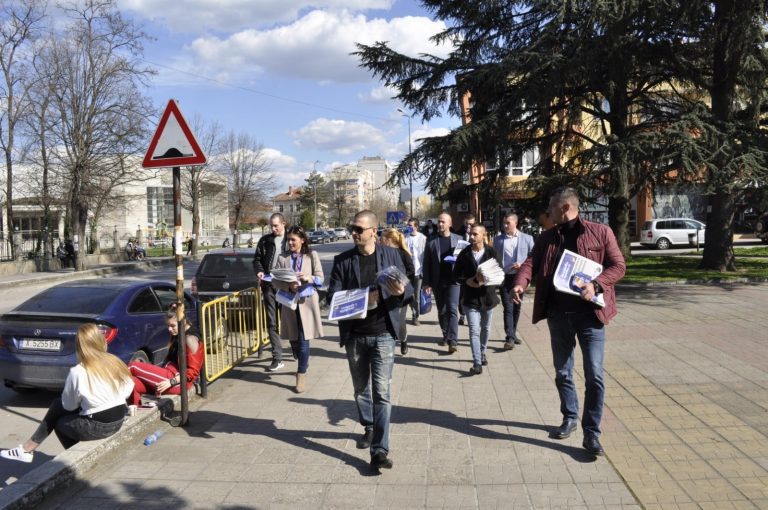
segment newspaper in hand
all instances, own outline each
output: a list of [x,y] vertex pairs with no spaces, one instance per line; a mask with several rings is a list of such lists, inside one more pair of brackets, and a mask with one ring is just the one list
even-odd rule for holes
[[328,319],[334,321],[354,319],[362,319],[367,317],[369,289],[366,288],[362,289],[355,289],[335,292],[332,297]]
[[505,275],[503,270],[499,265],[495,258],[491,258],[478,266],[478,271],[481,275],[483,279],[484,285],[491,286],[498,286],[503,283]]
[[458,256],[463,249],[469,246],[469,242],[463,240],[459,240],[452,254],[447,256],[442,260],[451,264],[455,263]]
[[[584,285],[592,281],[602,273],[603,266],[589,259],[571,251],[565,249],[556,270],[553,281],[555,287],[558,291],[574,295],[580,295]],[[594,295],[592,302],[602,307],[606,306],[605,305],[603,293]]]

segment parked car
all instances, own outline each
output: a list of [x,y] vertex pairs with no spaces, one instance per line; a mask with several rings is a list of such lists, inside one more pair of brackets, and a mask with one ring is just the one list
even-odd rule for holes
[[343,239],[347,240],[350,236],[348,230],[345,228],[337,228],[333,230],[335,234],[337,239]]
[[191,282],[191,291],[193,296],[197,297],[200,301],[205,302],[233,292],[239,291],[256,286],[256,278],[253,266],[253,261],[255,249],[237,248],[211,250],[203,257]]
[[768,243],[768,212],[765,212],[759,217],[755,223],[755,235],[764,243]]
[[309,231],[308,236],[309,242],[312,244],[324,244],[330,240],[327,235],[324,231],[318,230],[314,231]]
[[[136,360],[158,363],[164,360],[170,336],[165,323],[165,315],[171,304],[176,302],[176,286],[169,282],[110,278],[82,280],[64,283],[42,291],[0,317],[0,373],[6,386],[16,389],[33,388],[62,389],[69,369],[76,364],[75,339],[77,330],[83,323],[96,323],[108,341],[108,350],[125,362]],[[196,301],[186,293],[185,306],[188,320],[197,321]]]
[[324,232],[326,233],[330,242],[334,242],[338,240],[338,239],[334,230],[325,230]]
[[689,235],[693,235],[694,243],[698,235],[698,243],[703,246],[705,238],[705,224],[699,221],[688,218],[665,218],[646,221],[640,233],[640,244],[648,246],[654,246],[661,250],[668,249],[674,245],[689,245],[690,239]]

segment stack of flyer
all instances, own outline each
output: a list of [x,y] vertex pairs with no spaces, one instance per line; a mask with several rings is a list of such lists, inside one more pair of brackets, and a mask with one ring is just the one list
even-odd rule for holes
[[268,279],[266,278],[262,278],[266,281],[270,281],[273,287],[282,290],[288,290],[291,283],[298,282],[297,274],[290,268],[274,268],[271,272]]
[[495,258],[491,258],[478,266],[478,271],[483,278],[484,284],[488,286],[498,286],[502,284],[504,280],[505,274]]
[[335,292],[332,297],[328,319],[334,321],[354,319],[364,319],[367,315],[368,307],[369,289],[357,289]]
[[[554,275],[553,284],[558,291],[574,295],[581,295],[584,286],[601,274],[603,270],[603,266],[589,259],[571,251],[565,250],[561,258]],[[604,297],[602,293],[594,296],[592,302],[602,307],[605,307]]]

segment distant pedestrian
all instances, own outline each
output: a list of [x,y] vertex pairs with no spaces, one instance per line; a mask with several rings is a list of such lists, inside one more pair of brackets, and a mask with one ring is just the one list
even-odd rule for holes
[[96,324],[89,323],[79,327],[75,340],[78,364],[69,370],[61,396],[53,401],[42,421],[30,438],[15,448],[0,451],[1,458],[29,463],[33,462],[33,452],[53,431],[66,450],[81,441],[102,439],[114,435],[122,426],[127,412],[126,399],[130,395],[132,386],[130,374],[124,363],[117,357],[107,352],[107,342]]
[[229,238],[225,238],[222,244],[222,248],[226,248],[230,246],[230,242]]
[[438,345],[443,346],[447,344],[449,354],[457,353],[458,331],[458,305],[460,293],[460,287],[453,274],[454,252],[461,237],[456,234],[449,232],[452,224],[451,216],[445,212],[439,215],[437,227],[438,235],[429,240],[426,247],[424,259],[423,280],[423,287],[426,293],[434,295],[437,306],[439,323],[442,333]]
[[[406,243],[405,238],[401,232],[395,228],[389,228],[382,231],[381,241],[383,245],[397,249],[401,256],[402,261],[406,270],[406,274],[409,280],[412,284],[415,276],[413,259]],[[407,341],[407,312],[408,306],[404,306],[400,308],[401,318],[400,329],[398,337],[400,341],[400,347],[401,355],[406,355],[409,349]]]
[[283,355],[281,340],[278,331],[277,316],[278,305],[275,299],[275,290],[269,281],[264,281],[263,277],[276,267],[279,255],[287,250],[285,235],[286,222],[284,216],[280,213],[274,213],[270,218],[271,233],[261,237],[254,252],[253,266],[262,295],[262,300],[265,309],[266,323],[273,359],[268,371],[276,371],[284,366],[282,359]]
[[414,268],[414,279],[411,281],[414,289],[414,297],[411,302],[412,316],[412,325],[417,326],[421,323],[419,322],[420,310],[420,299],[423,276],[423,265],[427,239],[419,230],[419,220],[411,217],[408,221],[410,231],[406,237],[406,242],[410,251]]
[[[605,390],[603,369],[605,326],[617,314],[614,285],[625,275],[625,262],[614,235],[608,226],[583,220],[579,216],[579,196],[573,188],[559,188],[551,197],[548,210],[548,217],[556,226],[542,233],[536,241],[530,254],[518,271],[514,279],[513,293],[515,302],[521,303],[522,294],[535,277],[536,287],[532,319],[534,323],[546,318],[550,333],[556,384],[560,397],[563,422],[552,434],[554,438],[565,439],[577,428],[579,406],[573,374],[574,354],[577,339],[582,353],[585,384],[585,398],[581,423],[584,434],[583,446],[592,455],[605,455],[599,440]],[[553,286],[553,275],[565,248],[602,265],[604,270],[594,281],[585,283],[580,297],[556,291]],[[605,307],[600,307],[591,301],[596,294],[603,294]]]
[[495,286],[487,285],[482,276],[478,271],[479,265],[489,260],[497,258],[494,248],[485,244],[486,228],[482,225],[475,225],[470,228],[470,245],[463,249],[458,256],[455,266],[455,276],[462,286],[462,298],[465,312],[468,320],[470,343],[473,361],[473,365],[470,372],[476,375],[482,374],[483,366],[488,364],[486,354],[487,346],[489,339],[493,310],[499,303]]
[[534,244],[533,237],[524,233],[517,228],[518,216],[514,213],[509,213],[504,216],[503,225],[504,233],[500,234],[494,238],[493,244],[499,264],[505,272],[504,282],[499,288],[504,314],[503,319],[505,335],[505,341],[504,346],[505,350],[512,350],[516,344],[520,344],[521,340],[517,332],[517,328],[522,304],[514,302],[512,290],[515,276],[523,262],[527,259]]
[[377,281],[377,272],[393,265],[405,274],[405,268],[398,250],[377,244],[376,239],[377,216],[372,211],[366,210],[356,214],[350,228],[355,247],[335,256],[328,289],[328,301],[338,291],[358,289],[368,289],[369,309],[365,318],[339,321],[340,342],[346,351],[360,423],[365,429],[363,436],[356,442],[359,449],[370,448],[371,467],[375,469],[391,468],[393,463],[389,455],[389,430],[391,410],[391,383],[395,344],[399,334],[401,317],[400,309],[412,295],[412,285],[389,281],[384,285]]
[[193,243],[193,238],[189,236],[186,240],[186,256],[188,256],[192,253]]
[[291,268],[297,275],[298,282],[289,285],[290,292],[300,294],[295,311],[286,306],[281,306],[281,337],[289,340],[294,357],[298,363],[295,385],[295,391],[300,394],[305,391],[310,352],[310,340],[323,337],[322,320],[318,294],[315,287],[322,285],[324,277],[322,265],[317,252],[311,250],[308,238],[304,230],[298,226],[288,228],[285,235],[288,251],[278,257],[276,268]]

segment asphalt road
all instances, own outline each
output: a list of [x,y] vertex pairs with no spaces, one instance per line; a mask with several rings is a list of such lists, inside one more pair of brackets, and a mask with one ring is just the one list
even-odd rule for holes
[[[0,385],[0,448],[12,448],[28,438],[44,415],[50,403],[60,393],[40,390],[30,390],[19,392]],[[63,449],[55,435],[51,435],[38,449],[32,464],[0,460],[0,490],[11,479],[18,478],[25,473],[56,456]],[[12,288],[0,294],[0,314],[7,312],[22,302],[54,284],[44,284]],[[312,246],[320,255],[326,278],[330,273],[334,256],[344,250],[352,247],[352,242],[342,240],[334,243]],[[163,268],[157,268],[120,275],[145,279],[175,281],[175,269],[169,266]],[[198,261],[187,261],[184,268],[185,288],[189,288],[191,279],[198,266]]]

